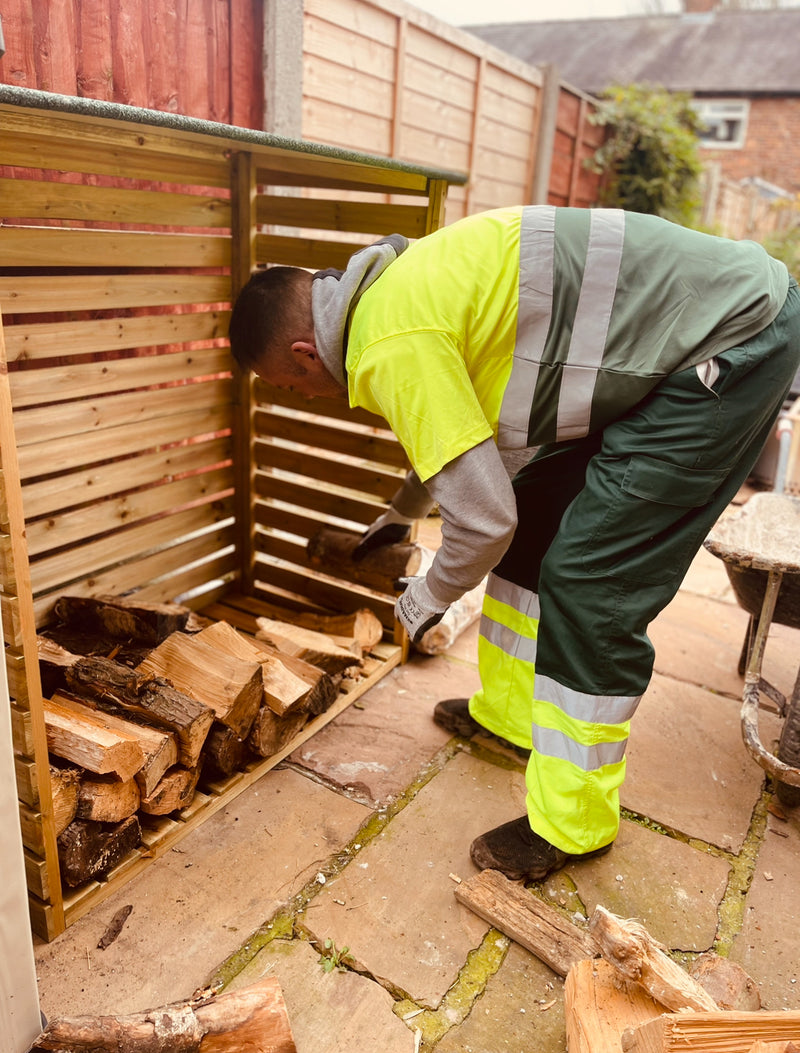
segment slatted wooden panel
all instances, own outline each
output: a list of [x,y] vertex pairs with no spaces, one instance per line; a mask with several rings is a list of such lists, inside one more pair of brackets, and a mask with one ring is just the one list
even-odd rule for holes
[[[0,496],[0,597],[32,918],[37,932],[49,940],[279,760],[255,762],[225,785],[208,787],[184,812],[147,830],[145,851],[136,850],[106,878],[63,896],[58,875],[35,634],[47,621],[59,594],[135,593],[144,600],[177,600],[200,608],[235,595],[245,604],[263,599],[341,611],[368,604],[391,626],[391,597],[363,596],[350,582],[323,578],[305,564],[305,542],[322,522],[361,527],[372,519],[404,475],[403,454],[386,428],[335,405],[298,405],[235,372],[226,339],[232,295],[256,265],[282,263],[311,267],[343,266],[354,249],[394,230],[416,238],[441,225],[447,183],[436,174],[291,144],[251,143],[164,123],[137,124],[131,110],[123,117],[96,117],[70,105],[62,112],[0,102],[0,305],[4,350]],[[387,643],[370,656],[366,677],[330,711],[301,732],[306,737],[400,660],[400,648]]]
[[576,91],[569,91],[563,85],[559,93],[549,188],[549,203],[556,205],[567,205],[577,207],[589,207],[597,202],[600,178],[586,167],[585,162],[603,142],[606,132],[603,127],[592,124],[589,119],[593,106],[592,100]]

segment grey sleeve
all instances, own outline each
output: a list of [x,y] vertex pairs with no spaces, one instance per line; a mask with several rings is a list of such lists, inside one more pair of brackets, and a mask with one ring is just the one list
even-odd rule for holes
[[412,469],[408,472],[402,485],[392,498],[391,505],[399,514],[412,520],[424,518],[433,507],[434,501],[427,489]]
[[437,599],[451,603],[478,584],[496,566],[511,542],[517,522],[515,498],[509,477],[494,441],[489,438],[448,464],[425,484],[429,493],[438,503],[442,519],[442,544],[427,574],[427,586]]

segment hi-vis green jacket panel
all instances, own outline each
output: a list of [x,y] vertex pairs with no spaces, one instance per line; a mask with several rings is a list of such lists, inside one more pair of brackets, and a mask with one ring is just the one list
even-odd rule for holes
[[346,365],[351,403],[383,415],[401,441],[423,482],[464,451],[493,436],[501,448],[519,448],[581,437],[617,418],[647,394],[664,376],[703,361],[759,332],[775,318],[785,300],[789,277],[786,268],[754,242],[734,242],[689,230],[655,217],[619,211],[533,206],[495,210],[463,219],[412,244],[363,295],[351,319]]

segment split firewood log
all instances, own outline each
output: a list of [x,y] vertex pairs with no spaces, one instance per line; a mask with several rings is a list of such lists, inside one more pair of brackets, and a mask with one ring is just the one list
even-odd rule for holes
[[137,668],[138,674],[166,678],[179,690],[210,707],[219,721],[225,724],[242,737],[247,735],[258,711],[263,693],[261,667],[256,661],[245,661],[231,656],[204,642],[197,637],[175,632],[148,655]]
[[278,717],[268,706],[262,706],[258,714],[248,737],[248,744],[255,753],[262,757],[270,757],[281,751],[302,728],[309,719],[309,713],[303,710]]
[[202,776],[204,780],[211,779],[227,778],[235,771],[243,769],[251,755],[247,740],[241,738],[232,730],[216,721],[207,738],[203,755]]
[[614,965],[624,978],[638,983],[657,1001],[672,1011],[689,1010],[714,1010],[718,1008],[713,998],[684,969],[665,954],[663,949],[640,923],[619,918],[598,905],[590,919],[589,929],[604,958]]
[[417,574],[422,561],[421,547],[411,542],[403,542],[385,546],[371,552],[357,562],[353,560],[353,553],[360,540],[360,535],[325,527],[316,533],[307,543],[306,550],[310,565],[329,575],[359,583],[385,594],[396,594],[396,579]]
[[142,750],[144,761],[134,777],[142,793],[149,794],[170,766],[176,763],[178,758],[178,749],[175,736],[171,733],[143,724],[139,724],[99,708],[94,699],[79,699],[61,690],[53,694],[53,701],[74,713],[88,715],[96,722],[112,730],[136,739]]
[[800,1010],[770,1011],[761,1010],[756,1012],[733,1011],[668,1013],[623,1032],[621,1043],[623,1053],[750,1053],[756,1043],[779,1044],[778,1048],[786,1049],[785,1043],[796,1043],[800,1030]]
[[214,710],[203,702],[178,690],[174,685],[162,677],[141,673],[103,657],[80,657],[67,671],[67,681],[71,690],[81,696],[93,699],[98,707],[106,711],[145,722],[175,734],[178,744],[180,764],[191,768],[197,765],[204,742],[214,720]]
[[102,719],[102,714],[95,714],[88,710],[82,713],[59,702],[45,699],[43,705],[48,748],[50,753],[97,774],[113,773],[120,779],[130,779],[142,768],[145,758],[139,741],[134,735],[110,728]]
[[623,980],[613,965],[601,958],[585,959],[572,963],[564,984],[564,1005],[568,1053],[621,1053],[621,1035],[657,1017],[663,1013],[663,1007],[653,999],[637,984]]
[[131,851],[139,845],[141,838],[140,823],[135,815],[116,824],[106,824],[85,819],[76,819],[62,832],[57,841],[60,873],[63,882],[71,887],[76,887],[95,877],[102,876],[112,869]]
[[59,767],[49,764],[55,832],[57,837],[76,817],[78,802],[78,787],[81,777],[81,769],[70,767]]
[[346,669],[363,664],[360,647],[354,640],[351,648],[346,648],[337,643],[328,635],[259,616],[256,620],[258,628],[256,635],[257,640],[265,640],[282,653],[296,657],[317,666],[330,674],[343,673]]
[[100,822],[117,823],[135,814],[140,804],[140,791],[135,778],[123,781],[109,776],[91,775],[87,773],[81,779],[78,789],[77,818],[90,819]]
[[263,700],[279,717],[294,709],[303,707],[310,692],[309,685],[289,669],[276,652],[267,650],[265,646],[251,637],[246,637],[226,622],[220,620],[200,631],[194,638],[208,644],[231,656],[245,661],[258,662],[262,672]]
[[172,633],[184,629],[190,613],[189,608],[171,603],[149,603],[138,601],[134,598],[106,595],[93,597],[63,595],[56,601],[54,612],[57,618],[66,624],[88,633],[103,633],[115,638],[139,640],[152,645],[158,645]]
[[267,977],[241,990],[215,996],[204,993],[195,998],[127,1016],[64,1017],[49,1023],[30,1052],[71,1053],[154,1053],[158,1050],[178,1053],[297,1053],[279,982],[275,977]]
[[191,769],[187,769],[180,766],[175,766],[168,771],[149,795],[141,798],[140,809],[143,813],[153,815],[165,815],[188,806],[192,801],[199,777],[200,771],[200,766]]

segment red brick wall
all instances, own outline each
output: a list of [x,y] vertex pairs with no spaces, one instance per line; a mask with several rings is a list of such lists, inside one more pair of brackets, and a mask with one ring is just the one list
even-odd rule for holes
[[800,98],[770,97],[751,100],[746,140],[743,148],[719,150],[701,148],[701,159],[720,161],[723,175],[737,181],[755,175],[794,193],[800,193]]

